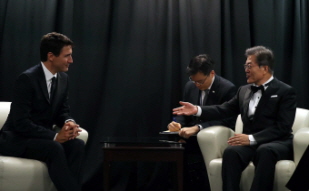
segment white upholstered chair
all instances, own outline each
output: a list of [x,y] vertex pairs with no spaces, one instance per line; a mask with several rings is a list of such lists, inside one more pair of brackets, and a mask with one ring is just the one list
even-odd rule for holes
[[[21,158],[15,157],[4,156],[0,155],[0,191],[57,191],[49,176],[45,163],[35,160]],[[1,129],[6,120],[9,113],[10,109],[11,102],[0,102],[0,129]],[[86,143],[88,138],[88,134],[86,130],[83,129],[78,138],[82,139]]]
[[[222,191],[222,180],[221,176],[222,162],[222,155],[224,150],[227,146],[227,142],[228,138],[234,135],[234,133],[242,133],[243,124],[240,116],[238,116],[235,128],[235,132],[228,128],[221,126],[215,126],[204,129],[199,132],[197,136],[199,145],[202,152],[205,163],[207,169],[209,180],[212,191]],[[294,172],[295,168],[303,154],[309,143],[309,110],[300,108],[297,108],[295,119],[292,129],[294,134],[293,144],[294,150],[294,160],[282,160],[277,162],[275,171],[275,175],[273,191],[289,191],[285,186],[288,181]],[[249,191],[253,180],[255,168],[252,161],[244,171],[243,171],[241,179],[240,186],[241,191]]]

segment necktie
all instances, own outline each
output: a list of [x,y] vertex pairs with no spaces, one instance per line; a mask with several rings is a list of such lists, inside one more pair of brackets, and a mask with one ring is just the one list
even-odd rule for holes
[[50,101],[54,100],[53,99],[56,88],[56,79],[54,76],[52,79],[50,93]]
[[262,94],[264,93],[264,86],[263,85],[259,86],[258,87],[256,86],[251,86],[251,89],[253,93],[255,93],[259,90],[261,90]]
[[207,89],[208,90],[201,91],[200,101],[200,105],[203,106],[205,102],[205,101],[207,98],[209,90]]

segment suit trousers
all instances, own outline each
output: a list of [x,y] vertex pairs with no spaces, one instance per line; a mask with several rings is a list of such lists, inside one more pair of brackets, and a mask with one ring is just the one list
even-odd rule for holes
[[250,191],[273,191],[273,184],[276,161],[288,159],[292,159],[293,155],[292,148],[292,140],[288,140],[284,141],[272,142],[263,144],[258,146],[231,146],[227,147],[223,154],[222,174],[223,186],[223,191],[238,191],[240,190],[239,186],[242,172],[248,165],[252,161],[255,166],[255,175],[251,187]]
[[294,172],[291,178],[287,184],[286,187],[293,191],[308,191],[309,189],[309,166],[309,147],[307,147],[307,148],[303,155]]
[[35,159],[46,163],[50,177],[58,191],[81,191],[80,178],[80,170],[83,157],[84,153],[84,143],[81,139],[76,139],[70,140],[62,144],[55,141],[39,139],[29,139],[26,144],[26,149],[21,157],[31,159]]

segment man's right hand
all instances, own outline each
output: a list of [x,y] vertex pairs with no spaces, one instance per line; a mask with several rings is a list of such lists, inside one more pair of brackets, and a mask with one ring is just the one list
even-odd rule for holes
[[173,121],[172,122],[168,124],[168,128],[170,132],[172,132],[179,131],[181,128],[181,124]]
[[173,111],[173,115],[195,115],[198,111],[197,106],[194,105],[188,102],[184,102],[180,101],[179,104],[180,102],[181,107],[174,108]]
[[71,127],[67,125],[64,125],[58,133],[55,140],[56,141],[60,143],[63,143],[69,140],[70,140],[70,138],[74,136],[74,128]]

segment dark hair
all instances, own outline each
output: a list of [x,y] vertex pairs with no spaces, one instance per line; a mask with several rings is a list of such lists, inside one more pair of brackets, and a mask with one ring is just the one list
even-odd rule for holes
[[56,56],[59,56],[61,51],[64,46],[69,46],[69,45],[73,46],[73,41],[72,41],[66,36],[62,34],[54,32],[52,32],[43,36],[41,40],[40,49],[40,57],[42,62],[47,61],[47,55],[50,51],[51,52]]
[[187,68],[187,74],[191,76],[196,74],[199,72],[203,73],[205,75],[209,75],[212,70],[214,70],[214,66],[215,64],[212,59],[211,59],[209,55],[205,54],[202,54],[197,56],[193,58],[192,58]]
[[272,50],[269,49],[263,46],[256,46],[254,47],[246,49],[245,56],[255,55],[256,56],[256,60],[259,66],[267,66],[269,67],[269,71],[272,75],[273,71],[274,65],[274,56]]

